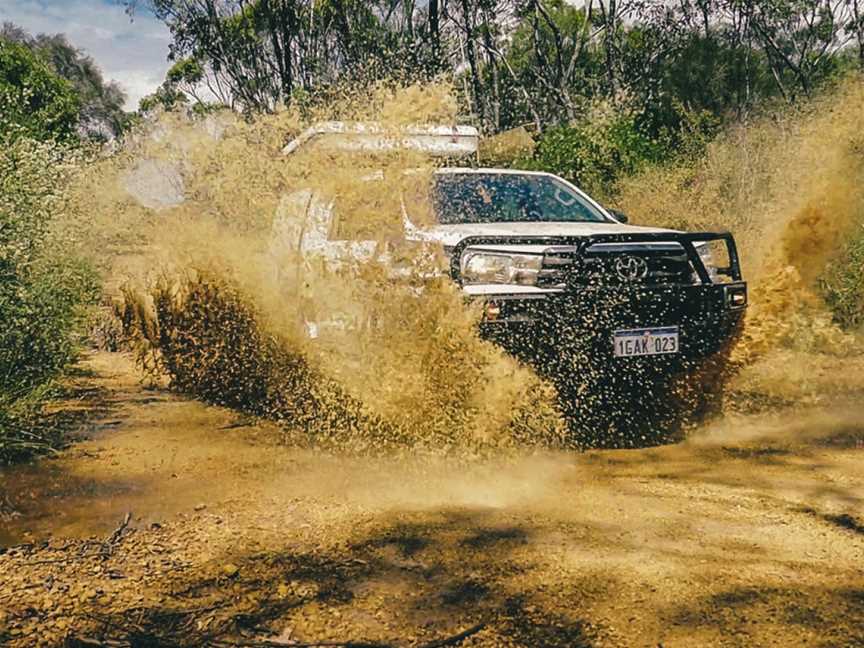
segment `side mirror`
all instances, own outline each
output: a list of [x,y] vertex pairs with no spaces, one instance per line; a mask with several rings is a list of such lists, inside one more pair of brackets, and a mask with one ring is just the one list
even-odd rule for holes
[[629,219],[627,215],[622,212],[618,210],[612,209],[607,209],[618,222],[624,224],[628,223]]

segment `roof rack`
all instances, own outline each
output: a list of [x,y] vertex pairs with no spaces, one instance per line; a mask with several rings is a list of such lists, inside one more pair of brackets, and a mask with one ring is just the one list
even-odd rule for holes
[[477,153],[479,141],[479,133],[476,128],[469,126],[447,126],[413,125],[395,128],[386,128],[378,123],[356,123],[332,121],[316,124],[302,133],[283,148],[283,155],[291,155],[303,147],[309,146],[314,143],[325,148],[346,151],[385,151],[414,150],[441,157],[466,157]]

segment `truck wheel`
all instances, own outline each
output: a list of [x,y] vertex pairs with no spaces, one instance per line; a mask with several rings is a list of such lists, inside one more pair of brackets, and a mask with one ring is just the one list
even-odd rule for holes
[[678,442],[685,438],[687,429],[718,413],[721,409],[725,386],[734,372],[729,358],[737,336],[733,336],[716,352],[705,358],[663,366],[651,361],[640,365],[633,363],[625,368],[609,364],[608,359],[593,358],[586,353],[544,362],[544,367],[538,369],[557,387],[560,407],[568,424],[570,445],[582,448],[624,448],[645,447]]
[[718,344],[715,352],[704,358],[696,359],[686,363],[685,367],[671,378],[669,389],[670,397],[676,405],[682,426],[687,427],[702,423],[721,413],[728,383],[737,371],[737,367],[732,360],[732,352],[739,341],[744,322],[739,322],[730,336]]

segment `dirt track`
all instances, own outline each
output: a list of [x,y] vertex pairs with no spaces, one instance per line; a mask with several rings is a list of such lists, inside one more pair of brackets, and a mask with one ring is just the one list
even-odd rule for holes
[[[37,467],[9,469],[0,478],[0,583],[0,640],[12,646],[115,641],[137,645],[254,645],[332,642],[387,646],[864,646],[864,420],[859,393],[845,404],[734,418],[678,446],[653,449],[548,455],[481,463],[333,458],[282,446],[280,430],[239,420],[235,413],[141,387],[130,359],[101,352],[88,358],[64,409],[78,412],[86,439]],[[117,529],[127,510],[134,512],[128,529]]]

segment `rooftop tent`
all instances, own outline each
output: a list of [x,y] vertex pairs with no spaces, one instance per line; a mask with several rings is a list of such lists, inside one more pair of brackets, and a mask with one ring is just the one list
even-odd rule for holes
[[434,156],[451,158],[472,156],[478,152],[479,134],[476,128],[468,126],[408,126],[399,128],[385,129],[381,124],[371,123],[325,122],[314,125],[285,146],[282,154],[290,155],[302,147],[313,145],[345,151],[370,151],[413,150],[424,152]]

